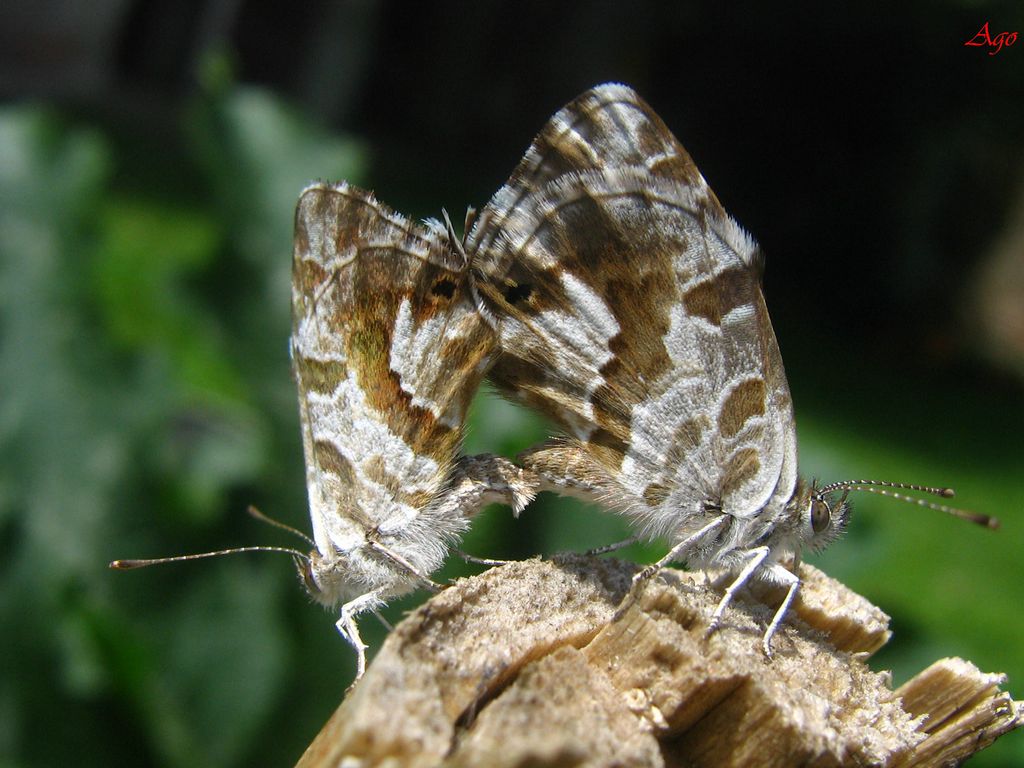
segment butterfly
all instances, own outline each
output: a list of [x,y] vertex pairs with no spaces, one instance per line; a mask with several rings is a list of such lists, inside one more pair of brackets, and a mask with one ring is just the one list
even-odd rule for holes
[[699,568],[723,569],[734,575],[711,621],[714,629],[734,594],[752,577],[786,587],[786,596],[763,637],[764,652],[771,655],[771,639],[796,595],[800,580],[782,561],[828,544],[843,530],[849,515],[848,492],[883,485],[949,495],[947,490],[861,480],[816,487],[799,476],[792,398],[761,287],[763,258],[757,243],[728,215],[684,148],[650,107],[628,86],[606,83],[584,93],[550,118],[511,176],[480,213],[464,241],[482,311],[494,323],[501,352],[488,377],[502,392],[551,418],[565,435],[522,454],[522,464],[540,475],[542,488],[591,500],[628,517],[642,539],[667,538],[673,547],[665,558],[640,573],[639,582],[676,559]]
[[365,651],[354,618],[428,581],[477,511],[494,500],[509,503],[517,515],[535,495],[530,475],[506,460],[492,455],[459,456],[467,409],[497,350],[494,329],[477,313],[464,255],[452,246],[448,232],[439,222],[413,223],[379,203],[368,193],[344,184],[310,186],[301,194],[296,210],[293,264],[291,353],[298,392],[311,520],[316,548],[298,565],[304,583],[317,602],[341,608],[337,628],[357,651],[357,680],[365,668]]
[[430,579],[478,511],[491,502],[508,502],[517,516],[536,494],[536,477],[505,459],[488,454],[460,455],[468,405],[497,353],[495,330],[478,313],[464,252],[452,243],[451,230],[434,221],[415,224],[376,201],[369,192],[341,183],[311,185],[301,193],[296,209],[293,248],[291,358],[298,396],[313,539],[250,508],[253,515],[301,536],[314,546],[308,554],[285,547],[250,547],[151,560],[118,560],[110,566],[120,569],[248,551],[282,551],[292,555],[308,592],[318,603],[341,610],[336,627],[357,652],[357,681],[365,672],[367,647],[362,641],[355,618],[419,587],[438,588]]

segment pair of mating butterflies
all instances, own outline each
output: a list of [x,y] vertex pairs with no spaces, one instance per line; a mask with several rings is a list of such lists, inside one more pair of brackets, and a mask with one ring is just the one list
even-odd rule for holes
[[[302,192],[295,215],[292,357],[297,380],[315,550],[297,562],[307,588],[317,601],[342,608],[337,627],[358,653],[358,676],[365,669],[365,651],[354,618],[426,583],[479,509],[492,501],[505,501],[518,514],[540,489],[583,497],[630,518],[640,538],[667,537],[673,549],[642,576],[673,560],[732,571],[736,577],[721,601],[714,624],[737,589],[752,577],[784,585],[789,591],[763,638],[765,652],[801,582],[780,560],[826,544],[842,530],[849,511],[845,498],[829,501],[833,492],[867,488],[868,482],[837,483],[817,489],[799,478],[793,409],[783,366],[760,286],[761,257],[756,243],[728,216],[682,146],[650,107],[628,87],[607,83],[582,94],[548,121],[507,183],[477,216],[468,218],[464,241],[439,222],[413,223],[349,185],[313,185]],[[467,407],[484,377],[503,392],[552,419],[564,436],[521,454],[519,466],[499,457],[459,455]]]
[[[607,83],[582,94],[548,121],[507,183],[467,226],[463,242],[438,222],[412,223],[350,185],[314,185],[302,192],[295,218],[292,355],[298,384],[315,549],[299,568],[315,599],[342,608],[338,627],[365,660],[354,617],[426,581],[483,504],[502,499],[518,513],[540,489],[581,496],[629,517],[642,538],[666,537],[674,546],[646,575],[672,559],[737,573],[715,615],[716,621],[735,591],[752,576],[787,586],[788,594],[764,636],[765,652],[800,583],[779,560],[826,544],[842,530],[849,511],[845,499],[830,504],[829,494],[866,485],[845,482],[817,489],[798,477],[795,424],[788,384],[760,286],[761,259],[756,243],[728,216],[684,149],[652,109],[628,87]],[[552,419],[565,436],[520,455],[521,468],[497,456],[458,456],[467,406],[485,375],[498,389]]]

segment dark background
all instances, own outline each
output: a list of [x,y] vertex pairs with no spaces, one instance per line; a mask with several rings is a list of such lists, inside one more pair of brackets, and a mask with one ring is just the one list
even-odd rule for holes
[[[487,202],[550,114],[584,89],[609,79],[627,82],[649,101],[686,146],[728,210],[759,239],[767,255],[766,294],[795,397],[804,472],[828,480],[865,476],[955,486],[960,503],[1004,518],[996,534],[908,505],[862,497],[846,538],[814,560],[893,615],[894,640],[872,663],[902,681],[941,656],[961,654],[987,671],[1007,671],[1009,691],[1024,696],[1021,552],[1024,497],[1024,41],[997,52],[963,45],[988,21],[991,33],[1024,31],[1021,3],[932,2],[837,4],[594,2],[162,2],[7,2],[0,10],[0,506],[0,765],[278,765],[294,762],[342,697],[355,665],[330,616],[307,602],[285,557],[241,556],[127,574],[105,571],[106,561],[256,543],[293,544],[285,535],[247,519],[247,503],[308,531],[297,413],[287,357],[291,214],[298,191],[312,178],[349,179],[417,218]],[[609,543],[624,532],[620,520],[546,496],[514,524],[505,508],[487,510],[466,541],[467,550],[487,557],[519,557]],[[513,454],[545,435],[543,423],[485,395],[474,409],[467,449]],[[1024,739],[1014,734],[975,760],[978,765],[1024,765]],[[373,649],[385,636],[370,618],[362,624]],[[419,594],[388,609],[393,620],[423,599]],[[624,556],[650,560],[663,549],[630,549]],[[453,562],[442,577],[472,571]]]

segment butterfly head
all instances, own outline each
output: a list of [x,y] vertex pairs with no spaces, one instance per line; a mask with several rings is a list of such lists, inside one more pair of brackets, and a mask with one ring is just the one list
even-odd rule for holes
[[908,490],[950,499],[955,493],[949,488],[871,480],[851,480],[830,483],[819,488],[814,482],[809,487],[802,483],[792,502],[800,509],[801,525],[799,537],[804,547],[814,551],[822,549],[838,537],[847,525],[851,510],[847,498],[852,491],[861,491],[886,496],[946,513],[992,529],[999,528],[999,521],[994,517],[936,503],[899,492],[903,490]]
[[800,523],[799,536],[803,547],[813,552],[823,549],[839,537],[846,528],[852,509],[847,500],[849,493],[846,489],[837,499],[834,493],[817,488],[813,482],[800,497]]
[[325,590],[320,586],[314,573],[314,562],[320,558],[318,550],[312,549],[307,557],[303,558],[294,557],[293,560],[301,582],[308,593],[316,602],[325,603],[330,602],[325,593]]
[[840,536],[845,529],[849,519],[851,507],[847,500],[849,491],[844,489],[841,496],[837,496],[832,490],[817,487],[816,483],[806,483],[801,480],[787,507],[789,511],[785,518],[790,521],[788,525],[777,526],[782,536],[787,540],[785,548],[793,550],[794,554],[804,550],[815,552],[826,547]]
[[435,571],[443,560],[445,550],[440,547],[424,547],[425,553],[404,547],[397,550],[383,545],[377,541],[369,538],[345,550],[332,545],[327,547],[326,553],[315,547],[307,556],[293,558],[301,581],[313,600],[327,607],[334,607],[371,592],[381,597],[395,597],[412,591],[423,584],[433,585],[422,573]]
[[346,553],[333,550],[330,557],[324,555],[315,547],[309,553],[308,557],[293,559],[301,581],[311,598],[316,602],[327,607],[334,607],[365,591],[360,582],[359,576],[363,575],[356,562]]

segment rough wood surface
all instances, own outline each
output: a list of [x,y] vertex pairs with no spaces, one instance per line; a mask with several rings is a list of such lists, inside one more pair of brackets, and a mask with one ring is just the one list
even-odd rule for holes
[[720,631],[706,637],[708,619],[720,596],[701,575],[668,570],[627,599],[635,564],[605,559],[572,556],[507,564],[453,585],[407,617],[386,640],[370,667],[301,758],[300,767],[477,766],[536,768],[543,766],[953,766],[1021,723],[1021,707],[997,687],[1006,681],[957,658],[938,662],[894,692],[886,675],[869,671],[863,660],[888,639],[888,616],[813,567],[802,566],[805,587],[790,619],[775,638],[775,656],[769,661],[760,650],[760,639],[777,597],[767,590],[727,611]]

